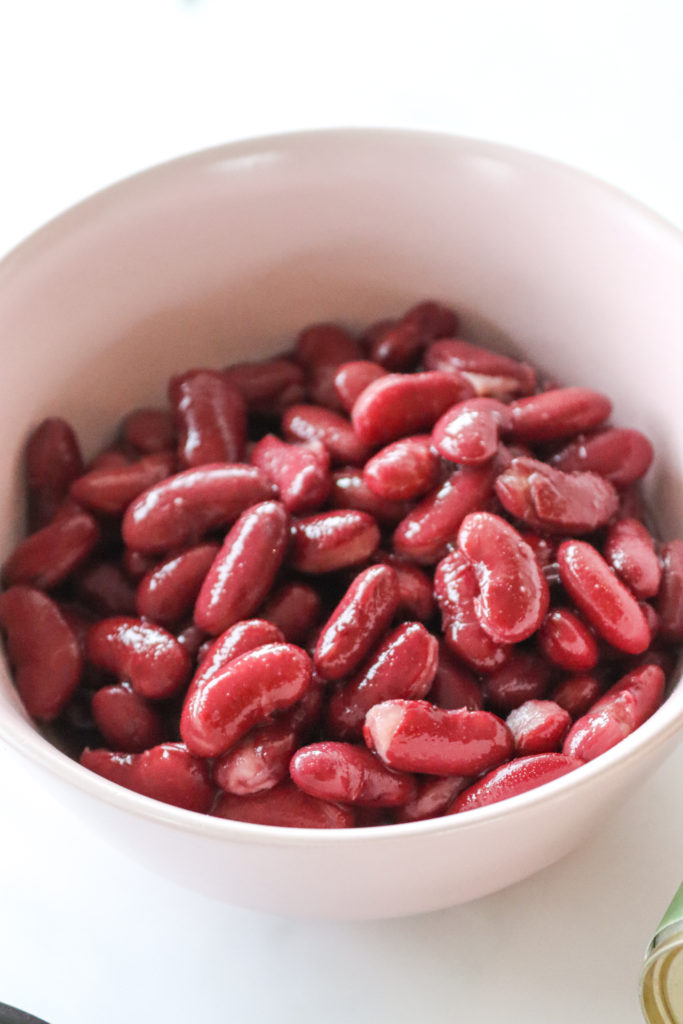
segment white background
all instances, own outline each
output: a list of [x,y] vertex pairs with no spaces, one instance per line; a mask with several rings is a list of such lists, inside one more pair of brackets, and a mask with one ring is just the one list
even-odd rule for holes
[[[185,151],[256,134],[317,126],[382,125],[443,129],[532,149],[582,168],[617,185],[683,228],[683,13],[679,0],[576,0],[572,3],[514,0],[326,3],[322,0],[86,0],[6,0],[0,9],[0,253],[54,214],[115,179]],[[401,921],[342,925],[285,920],[231,909],[171,886],[124,859],[44,794],[10,753],[0,750],[0,999],[36,1013],[52,1024],[177,1023],[191,1021],[376,1022],[461,1022],[476,1024],[633,1024],[640,1020],[636,994],[642,952],[661,913],[683,876],[683,748],[577,853],[525,883],[461,908]],[[3,338],[5,358],[11,358],[12,338]]]

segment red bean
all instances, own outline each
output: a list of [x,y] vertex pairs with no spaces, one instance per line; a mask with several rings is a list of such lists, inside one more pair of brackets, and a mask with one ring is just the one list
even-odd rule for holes
[[497,643],[483,629],[475,610],[475,602],[479,590],[473,567],[460,551],[455,551],[442,560],[437,567],[434,579],[434,591],[441,613],[444,638],[450,649],[470,666],[479,671],[489,671],[504,664],[509,657],[512,649],[510,645]]
[[519,756],[559,751],[563,741],[571,725],[571,717],[567,711],[551,700],[529,700],[512,710],[507,717],[506,723],[514,738],[515,752]]
[[472,566],[479,586],[479,594],[474,601],[475,611],[483,628],[497,643],[516,643],[532,635],[539,627],[548,609],[549,595],[547,584],[532,550],[513,527],[500,517],[484,512],[469,514],[463,521],[458,534],[459,547]]
[[416,796],[416,784],[412,776],[389,771],[376,756],[366,748],[349,743],[325,741],[301,748],[293,757],[290,766],[290,773],[294,783],[311,796],[334,802],[371,807],[385,807],[400,806]]
[[512,426],[512,418],[507,406],[495,399],[480,397],[461,402],[449,409],[437,422],[432,431],[432,442],[436,450],[445,458],[457,463],[475,465],[490,461],[498,451],[499,434],[510,430]]
[[76,511],[54,519],[51,523],[30,535],[15,548],[3,568],[3,580],[5,585],[25,584],[40,589],[51,589],[66,580],[91,554],[99,538],[99,532],[96,522],[88,513]]
[[317,405],[296,404],[289,407],[282,418],[282,430],[287,440],[303,442],[318,440],[328,449],[332,461],[338,465],[363,465],[369,454],[369,449],[357,435],[348,419],[333,410]]
[[293,514],[315,511],[325,502],[331,489],[330,454],[321,441],[314,440],[301,444],[288,444],[270,433],[256,444],[251,454],[251,461],[276,488],[280,499],[289,512]]
[[587,712],[596,701],[602,692],[602,687],[599,680],[595,675],[587,674],[582,674],[569,677],[559,682],[549,693],[549,698],[569,713],[572,719],[576,719]]
[[539,629],[538,642],[541,652],[555,665],[570,672],[582,672],[589,671],[597,665],[599,656],[598,645],[593,635],[586,625],[577,615],[567,608],[555,608],[550,610]]
[[600,425],[609,417],[612,407],[611,402],[603,394],[584,388],[572,387],[551,390],[516,400],[509,405],[513,423],[512,437],[516,440],[533,443],[567,438]]
[[632,732],[652,715],[661,702],[664,694],[665,678],[662,669],[658,665],[650,664],[641,667],[623,677],[598,700],[589,711],[575,722],[565,740],[562,752],[583,761],[592,760],[612,747]]
[[389,374],[370,384],[361,394],[354,405],[351,416],[354,429],[362,442],[369,446],[383,445],[399,438],[431,429],[439,417],[452,405],[473,395],[472,388],[466,380],[455,375],[436,372],[424,372],[411,374]]
[[424,820],[434,817],[438,817],[445,813],[456,797],[468,783],[468,779],[463,776],[426,776],[418,781],[417,795],[395,811],[395,823],[405,823]]
[[506,511],[533,528],[553,532],[577,534],[589,533],[604,525],[616,514],[618,507],[618,495],[611,483],[594,473],[565,473],[535,459],[517,457],[497,479],[495,485],[496,494]]
[[433,489],[437,484],[440,472],[440,464],[438,456],[431,446],[430,435],[417,435],[398,440],[385,447],[366,463],[363,473],[363,478],[370,489],[380,497],[392,501],[404,501],[414,499]]
[[83,471],[83,462],[77,439],[71,426],[63,419],[52,417],[42,421],[29,436],[25,451],[25,475],[27,491],[29,529],[34,530],[48,524],[68,494],[69,486]]
[[295,358],[300,364],[308,369],[321,365],[338,365],[362,358],[362,353],[359,345],[345,329],[330,323],[317,323],[304,328],[298,335],[295,350]]
[[198,669],[191,682],[186,695],[188,701],[197,689],[219,672],[232,660],[254,649],[270,644],[284,642],[285,638],[276,625],[261,619],[247,619],[239,622],[225,630],[218,638],[207,641],[205,653],[200,648]]
[[396,551],[408,558],[426,565],[434,564],[444,557],[460,526],[467,515],[485,504],[493,490],[495,473],[490,466],[478,467],[463,467],[455,470],[443,485],[434,492],[426,496],[398,525],[393,536],[393,544]]
[[224,791],[242,796],[264,791],[277,785],[288,776],[290,760],[302,741],[310,734],[312,726],[318,718],[322,704],[322,690],[317,687],[311,687],[297,704],[280,717],[252,730],[214,762],[213,771],[214,782]]
[[582,762],[575,758],[562,753],[544,753],[517,758],[509,763],[495,769],[466,789],[458,796],[449,813],[458,813],[482,807],[514,797],[552,781],[580,767]]
[[482,693],[474,675],[452,655],[444,641],[440,641],[438,662],[437,669],[432,687],[427,695],[427,699],[433,704],[447,710],[462,708],[470,710],[480,710],[483,704]]
[[150,553],[161,553],[199,541],[208,531],[231,524],[249,507],[272,496],[272,487],[255,467],[239,464],[230,465],[214,464],[185,471],[170,477],[146,491],[129,506],[123,518],[122,537],[127,546],[138,551]]
[[118,564],[110,562],[97,562],[86,567],[78,574],[75,580],[76,590],[79,600],[89,608],[96,610],[100,614],[106,616],[119,615],[132,615],[136,614],[135,597],[135,590]]
[[199,369],[189,371],[172,379],[169,385],[169,396],[174,410],[178,437],[178,454],[180,463],[185,469],[219,462],[234,463],[242,459],[246,434],[246,407],[241,394],[221,371]]
[[290,707],[300,699],[311,683],[312,663],[307,653],[291,644],[276,643],[257,648],[231,660],[212,674],[200,667],[202,683],[191,687],[183,707],[180,726],[181,736],[191,752],[204,757],[216,757],[227,750],[252,728],[262,722],[273,713]]
[[91,707],[95,723],[108,745],[115,750],[128,753],[139,753],[160,743],[162,739],[162,723],[158,712],[142,697],[127,684],[123,683],[102,688],[93,695]]
[[259,611],[259,616],[278,627],[288,643],[304,644],[319,620],[321,611],[321,600],[316,590],[304,583],[293,582],[285,584],[273,593]]
[[429,346],[425,354],[424,363],[427,369],[461,374],[467,378],[477,395],[505,399],[511,396],[532,394],[536,387],[536,374],[532,367],[527,364],[459,339],[449,339],[436,342]]
[[336,471],[332,476],[332,489],[329,501],[334,508],[349,508],[368,513],[382,525],[394,526],[404,518],[409,510],[409,505],[404,502],[394,502],[381,498],[371,491],[365,481],[361,471],[353,467],[349,467]]
[[280,415],[290,404],[302,401],[305,395],[304,376],[303,369],[290,359],[283,358],[248,363],[233,364],[224,370],[224,376],[241,394],[249,410],[261,415],[268,416]]
[[436,640],[420,623],[408,623],[400,626],[390,633],[351,680],[344,684],[331,696],[328,707],[328,723],[337,739],[360,739],[365,716],[374,704],[395,698],[417,699],[426,696],[433,682],[438,662],[438,645]]
[[414,369],[425,346],[427,339],[417,324],[404,321],[400,321],[386,327],[373,341],[371,348],[371,356],[374,361],[389,371],[406,371]]
[[662,574],[661,583],[656,608],[660,618],[659,635],[667,642],[677,643],[683,640],[683,541],[675,540],[662,546],[661,550]]
[[123,437],[128,444],[144,455],[169,451],[175,447],[176,440],[173,419],[170,413],[166,409],[148,408],[139,408],[128,414],[125,418],[122,425]]
[[386,565],[375,565],[361,572],[355,579],[323,628],[318,640],[314,656],[314,663],[317,670],[324,679],[340,679],[356,669],[387,629],[397,608],[399,599],[398,582],[394,570]]
[[644,599],[653,597],[658,593],[661,580],[661,569],[655,549],[654,540],[645,526],[638,519],[628,518],[619,520],[610,526],[605,543],[605,556],[608,563],[619,577],[637,598]]
[[366,387],[375,380],[386,375],[386,370],[375,362],[367,360],[359,360],[341,364],[336,370],[334,378],[334,387],[341,406],[346,412],[350,413],[357,398]]
[[0,594],[0,624],[5,632],[8,655],[14,674],[15,683],[23,704],[31,717],[49,721],[57,717],[71,699],[79,684],[83,667],[81,651],[76,634],[56,603],[40,591],[24,585],[16,585]]
[[110,780],[145,796],[176,806],[201,813],[208,813],[213,802],[214,792],[207,766],[201,759],[193,757],[181,743],[164,743],[142,753],[116,753],[106,750],[84,750],[80,760],[83,766]]
[[276,574],[286,555],[289,539],[289,516],[283,505],[278,502],[264,502],[254,506],[243,513],[227,535],[204,579],[195,604],[194,619],[195,625],[214,636],[243,618],[250,616],[259,606],[270,590]]
[[354,824],[353,810],[308,796],[290,781],[285,781],[275,788],[262,793],[243,797],[224,794],[219,797],[211,813],[219,817],[261,825],[302,828],[351,828]]
[[315,575],[333,571],[364,562],[374,553],[380,541],[380,534],[376,522],[368,513],[350,510],[342,510],[321,513],[294,521],[292,528],[292,541],[289,559],[291,566],[301,572]]
[[406,620],[416,620],[422,622],[428,622],[434,614],[435,604],[433,593],[432,580],[428,574],[417,566],[397,556],[391,555],[382,556],[381,561],[393,569],[397,579],[398,587],[398,599],[397,616]]
[[138,586],[135,599],[137,614],[163,626],[170,627],[178,624],[191,612],[202,585],[219,549],[219,544],[204,544],[189,549],[157,565],[144,576]]
[[652,462],[654,454],[653,448],[649,440],[637,430],[618,428],[610,428],[591,435],[578,437],[553,457],[552,462],[556,467],[565,471],[589,471],[599,474],[618,488],[626,487],[644,476]]
[[434,300],[423,300],[410,308],[402,317],[402,322],[416,326],[426,340],[452,337],[458,332],[460,320],[457,313],[451,308]]
[[608,565],[595,549],[585,542],[571,540],[563,542],[558,549],[558,561],[562,583],[571,598],[602,637],[614,647],[631,654],[641,654],[650,644],[650,634],[646,620],[635,599],[611,571]]
[[70,489],[70,495],[79,504],[97,514],[108,516],[121,516],[129,504],[152,486],[165,480],[173,471],[175,462],[174,455],[168,451],[145,456],[137,461],[122,465],[102,466],[91,470],[73,482]]
[[152,699],[162,699],[175,695],[188,683],[191,671],[191,664],[187,653],[173,635],[160,627],[139,619],[121,616],[116,616],[98,621],[89,630],[87,640],[88,659],[97,667],[104,669],[121,681],[129,681],[134,690],[142,696]]
[[512,736],[506,725],[494,714],[484,711],[463,709],[447,710],[438,708],[423,700],[389,700],[371,707],[366,716],[364,730],[366,742],[389,767],[398,770],[426,774],[476,776],[505,761],[512,755],[514,748]]
[[497,668],[484,677],[482,688],[485,702],[504,715],[529,700],[536,700],[544,697],[551,678],[551,668],[545,660],[531,650],[515,649],[505,664]]

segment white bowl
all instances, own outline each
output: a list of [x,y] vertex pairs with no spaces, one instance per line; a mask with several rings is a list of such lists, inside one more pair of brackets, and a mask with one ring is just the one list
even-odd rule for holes
[[[615,401],[615,421],[643,429],[655,443],[659,460],[649,479],[663,536],[683,535],[682,446],[683,238],[641,206],[581,173],[509,148],[447,136],[400,131],[342,130],[290,135],[228,145],[154,168],[86,200],[28,239],[0,264],[0,333],[7,352],[0,381],[0,521],[4,553],[21,532],[20,452],[27,431],[48,413],[68,417],[90,450],[107,436],[124,410],[161,399],[169,374],[192,365],[218,365],[275,352],[309,321],[334,318],[357,326],[401,310],[425,296],[445,300],[464,312],[467,333],[524,355],[566,382],[605,390]],[[26,718],[6,671],[0,680],[0,736],[25,758],[70,809],[153,870],[232,903],[281,913],[352,918],[404,915],[454,905],[503,887],[549,864],[577,845],[672,749],[683,721],[683,686],[637,732],[591,764],[533,792],[463,815],[406,825],[334,832],[255,826],[206,817],[146,799],[86,771],[49,744]]]

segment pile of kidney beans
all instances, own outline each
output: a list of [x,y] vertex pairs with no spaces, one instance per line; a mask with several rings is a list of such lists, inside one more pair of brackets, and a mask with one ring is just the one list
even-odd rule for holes
[[25,462],[30,532],[4,564],[0,619],[18,690],[26,708],[88,769],[137,792],[191,810],[254,823],[323,828],[399,823],[465,811],[518,794],[567,773],[607,750],[638,727],[661,704],[675,646],[683,639],[683,541],[658,544],[647,527],[636,485],[652,461],[652,445],[639,431],[610,426],[611,401],[593,390],[542,383],[531,366],[460,339],[456,312],[429,300],[356,336],[333,324],[316,324],[301,331],[292,350],[282,357],[218,369],[192,369],[170,379],[168,408],[139,408],[126,415],[113,442],[85,466],[73,430],[62,418],[45,419],[28,439]]

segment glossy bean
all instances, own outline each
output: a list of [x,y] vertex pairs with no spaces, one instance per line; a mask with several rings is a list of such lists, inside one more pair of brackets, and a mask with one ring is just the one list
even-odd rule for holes
[[656,596],[660,587],[662,572],[655,548],[654,539],[642,522],[632,517],[618,520],[609,527],[605,543],[604,552],[606,560],[620,579],[638,599],[643,600]]
[[136,618],[121,616],[116,616],[98,621],[90,628],[87,638],[87,657],[92,664],[115,676],[119,681],[128,681],[136,692],[145,698],[160,699],[170,697],[182,690],[189,680],[191,669],[190,657],[173,635],[161,627]]
[[509,405],[513,423],[512,436],[515,440],[533,443],[563,439],[599,426],[609,417],[612,407],[610,400],[604,395],[586,388],[572,387],[550,390],[516,400]]
[[288,780],[265,792],[243,797],[226,794],[220,795],[211,813],[215,816],[260,825],[300,828],[349,828],[354,826],[354,815],[351,809],[311,797]]
[[381,525],[396,526],[408,513],[410,506],[404,502],[396,502],[381,498],[370,489],[365,481],[361,470],[354,467],[347,467],[332,473],[332,486],[329,503],[335,508],[347,508],[368,513]]
[[490,461],[497,453],[500,434],[510,431],[512,424],[512,418],[507,406],[493,398],[479,397],[460,402],[447,411],[435,424],[431,437],[435,449],[445,458],[453,462],[469,465],[476,465]]
[[661,636],[666,642],[677,643],[683,640],[683,540],[675,540],[662,545],[660,553],[662,568],[661,583],[656,605],[660,621],[659,631]]
[[375,380],[386,375],[387,371],[375,362],[368,360],[359,360],[351,362],[344,363],[335,369],[334,387],[341,406],[346,412],[350,413],[356,400],[365,388]]
[[6,586],[23,584],[46,590],[53,588],[71,576],[78,567],[84,563],[95,547],[99,538],[99,529],[91,514],[74,510],[67,515],[59,516],[46,526],[31,534],[16,547],[3,567],[3,581]]
[[651,464],[654,456],[654,450],[649,440],[637,430],[620,428],[610,428],[578,438],[570,443],[552,458],[553,465],[565,471],[589,471],[599,474],[618,488],[627,487],[644,476]]
[[172,414],[165,409],[143,407],[134,410],[125,417],[122,424],[122,434],[127,443],[143,455],[158,453],[172,450],[176,444],[175,429]]
[[354,405],[351,415],[354,430],[363,443],[371,447],[386,444],[397,439],[431,429],[440,416],[453,404],[473,395],[473,390],[466,380],[455,375],[436,372],[423,372],[411,374],[390,374],[375,381],[362,392]]
[[572,672],[582,672],[589,671],[597,665],[599,656],[598,646],[594,636],[584,622],[568,608],[561,607],[551,609],[546,616],[539,630],[538,637],[539,648],[547,659],[562,669]]
[[294,568],[303,573],[316,575],[333,571],[361,563],[370,557],[379,545],[380,533],[374,518],[367,513],[351,510],[329,511],[295,520],[292,525],[292,540],[288,563]]
[[83,472],[83,460],[75,433],[66,421],[56,416],[42,421],[32,432],[27,441],[24,456],[24,471],[27,491],[28,523],[31,530],[38,529],[48,524],[67,495],[70,485]]
[[367,748],[350,743],[329,741],[324,741],[300,748],[292,759],[290,765],[290,775],[296,785],[311,796],[333,802],[370,807],[388,807],[399,806],[416,797],[416,783],[411,775],[388,770],[382,762]]
[[161,452],[144,456],[139,460],[122,465],[100,466],[77,478],[71,485],[70,496],[79,504],[96,514],[106,516],[121,516],[130,503],[151,487],[169,477],[175,467],[175,459],[173,453]]
[[139,753],[160,743],[163,737],[163,731],[161,718],[157,710],[126,683],[101,688],[92,696],[91,709],[96,725],[108,746],[114,750],[127,753]]
[[331,489],[330,460],[329,452],[321,441],[315,439],[305,443],[290,444],[282,441],[273,434],[268,434],[257,443],[251,453],[250,460],[277,489],[278,497],[288,511],[295,514],[315,511],[320,508],[327,498]]
[[208,813],[214,798],[214,791],[207,766],[204,761],[191,755],[182,743],[163,743],[141,753],[120,753],[102,749],[92,750],[86,748],[81,756],[80,762],[83,766],[107,779],[145,796],[179,807],[201,813]]
[[467,788],[457,798],[449,813],[460,813],[482,807],[514,797],[552,781],[580,767],[583,762],[575,758],[562,753],[545,753],[516,758],[510,762],[495,769]]
[[462,374],[470,382],[476,395],[505,400],[516,395],[531,395],[536,387],[536,374],[532,367],[527,364],[460,339],[439,340],[428,347],[423,361],[427,369]]
[[434,592],[441,614],[444,639],[449,648],[468,665],[478,671],[490,671],[504,664],[511,655],[512,645],[495,642],[482,627],[475,609],[475,601],[479,592],[476,576],[470,563],[460,551],[454,551],[438,564],[434,578]]
[[560,751],[564,739],[571,725],[571,717],[568,712],[555,702],[548,700],[529,700],[512,710],[506,718],[506,723],[514,738],[515,752],[519,756]]
[[219,544],[206,544],[193,547],[153,567],[139,582],[135,595],[135,605],[138,615],[166,627],[177,625],[191,612],[206,576],[219,550]]
[[232,463],[241,461],[246,435],[246,409],[244,400],[238,390],[221,371],[199,369],[189,371],[172,379],[169,385],[169,395],[174,413],[178,438],[178,456],[181,467],[190,468],[219,462]]
[[305,395],[304,370],[292,360],[285,358],[275,358],[270,360],[233,364],[224,371],[225,377],[240,393],[250,411],[266,417],[278,416],[292,403],[303,401]]
[[392,501],[407,501],[420,497],[437,485],[440,473],[440,460],[431,446],[430,435],[416,435],[400,439],[383,448],[366,463],[363,472],[363,477],[370,490],[382,498]]
[[318,440],[328,449],[332,461],[337,465],[363,465],[370,454],[369,449],[356,433],[350,421],[344,416],[332,410],[318,405],[297,404],[289,407],[284,414],[282,420],[282,430],[286,439],[292,442],[305,442]]

